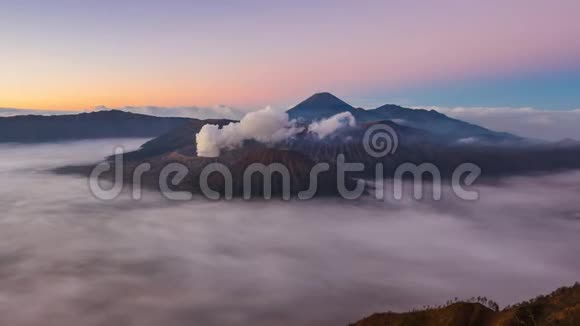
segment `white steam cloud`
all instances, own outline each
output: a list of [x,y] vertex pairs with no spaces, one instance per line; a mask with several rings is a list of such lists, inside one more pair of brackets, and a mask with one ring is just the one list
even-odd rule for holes
[[197,148],[198,156],[209,157],[218,157],[222,149],[231,149],[241,146],[244,141],[251,140],[269,144],[276,143],[288,139],[304,130],[303,126],[299,128],[294,120],[289,120],[288,114],[284,112],[279,112],[268,107],[261,110],[249,113],[237,123],[231,123],[220,129],[217,125],[205,125],[196,136]]
[[[231,149],[239,147],[247,140],[254,140],[262,143],[271,144],[277,143],[291,138],[304,131],[305,127],[298,126],[295,120],[290,120],[288,114],[284,112],[278,112],[268,107],[261,110],[249,113],[237,123],[231,123],[220,129],[218,125],[205,125],[196,136],[197,150],[198,156],[205,157],[218,157],[223,149]],[[354,116],[348,112],[343,112],[321,121],[312,123],[308,127],[309,132],[321,139],[326,137],[343,127],[354,126],[356,122]]]
[[339,129],[347,126],[352,127],[356,126],[356,121],[353,115],[349,112],[344,112],[335,115],[325,120],[318,122],[313,122],[309,127],[310,132],[317,135],[321,139],[326,137],[330,135]]

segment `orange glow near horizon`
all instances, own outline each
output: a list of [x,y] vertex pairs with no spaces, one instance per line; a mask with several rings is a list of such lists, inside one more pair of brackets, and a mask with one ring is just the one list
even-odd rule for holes
[[90,5],[82,2],[67,5],[40,1],[28,6],[18,6],[0,2],[0,74],[0,107],[54,110],[85,110],[101,105],[109,107],[138,106],[192,106],[207,107],[222,105],[245,109],[292,104],[316,92],[329,91],[345,97],[356,96],[374,91],[386,93],[421,87],[433,87],[453,81],[508,77],[538,71],[550,73],[565,66],[580,67],[580,45],[578,15],[580,3],[574,0],[563,0],[556,6],[546,1],[520,0],[470,3],[444,0],[433,3],[416,3],[381,1],[363,5],[345,1],[300,5],[290,2],[268,6],[252,1],[228,4],[173,1],[137,5],[104,0]]

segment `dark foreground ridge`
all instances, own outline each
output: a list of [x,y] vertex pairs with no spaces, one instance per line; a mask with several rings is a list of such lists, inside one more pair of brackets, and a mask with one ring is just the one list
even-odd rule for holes
[[496,305],[484,298],[480,298],[466,302],[454,302],[442,307],[432,308],[404,313],[387,312],[374,314],[355,323],[350,326],[490,326],[546,326],[550,325],[573,326],[580,325],[580,283],[576,283],[574,286],[561,288],[546,296],[540,296],[531,300],[514,305],[498,311]]

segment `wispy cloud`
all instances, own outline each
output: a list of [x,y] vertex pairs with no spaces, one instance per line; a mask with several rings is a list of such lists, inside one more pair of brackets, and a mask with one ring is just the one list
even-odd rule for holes
[[549,140],[559,140],[567,138],[580,139],[580,128],[577,127],[580,123],[580,109],[570,110],[566,111],[560,110],[546,110],[527,107],[519,108],[497,107],[450,107],[428,106],[426,107],[416,107],[414,108],[432,109],[457,119],[480,125],[494,130],[510,132],[521,136]]
[[349,112],[342,112],[324,120],[315,122],[309,125],[309,131],[314,134],[320,138],[324,138],[332,134],[341,128],[349,126],[351,127],[356,125],[356,121],[353,115]]
[[54,111],[44,110],[26,109],[4,108],[0,108],[0,117],[9,117],[23,115],[41,115],[45,116],[50,115],[56,115],[73,114],[81,112],[79,111]]
[[53,111],[29,109],[0,108],[0,117],[8,117],[22,115],[54,115],[75,114],[85,112],[89,112],[109,110],[119,110],[127,112],[163,117],[184,117],[200,119],[212,119],[223,118],[235,120],[239,120],[244,116],[246,112],[223,105],[218,105],[213,107],[199,107],[195,106],[181,107],[137,106],[128,106],[116,108],[111,108],[104,106],[98,106],[92,109],[76,111]]
[[212,119],[223,118],[235,120],[241,119],[245,114],[245,112],[223,105],[218,105],[213,107],[199,107],[195,106],[179,107],[169,107],[147,106],[138,107],[136,106],[128,106],[117,108],[110,108],[103,106],[99,106],[93,109],[96,111],[101,110],[109,110],[114,109],[134,113],[165,117],[184,117],[200,119]]

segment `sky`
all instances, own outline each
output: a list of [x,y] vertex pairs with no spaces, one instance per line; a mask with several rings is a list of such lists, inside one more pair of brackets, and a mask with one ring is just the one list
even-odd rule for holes
[[394,103],[410,106],[475,107],[530,107],[546,110],[570,110],[580,108],[580,2],[573,0],[546,1],[530,0],[451,1],[295,1],[169,1],[56,0],[52,1],[0,0],[0,107],[52,110],[79,110],[97,107],[151,106],[168,107],[186,106],[215,107],[221,105],[247,110],[269,106],[288,107],[317,92],[329,91],[354,104],[365,107]]

